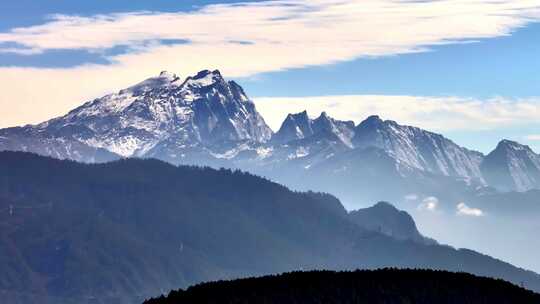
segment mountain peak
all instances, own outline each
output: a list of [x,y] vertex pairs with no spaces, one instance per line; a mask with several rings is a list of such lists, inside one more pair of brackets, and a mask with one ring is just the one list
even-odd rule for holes
[[306,111],[293,114],[288,114],[285,120],[279,130],[273,138],[276,143],[283,143],[315,136],[316,139],[329,138],[337,139],[350,148],[352,148],[351,140],[354,134],[354,122],[350,121],[341,121],[333,119],[324,110],[316,119],[310,119]]
[[161,71],[158,76],[149,78],[126,89],[120,91],[119,94],[132,93],[135,95],[139,95],[143,93],[147,92],[156,88],[165,87],[173,85],[175,86],[179,85],[178,81],[180,78],[175,74],[171,72],[165,71]]
[[[471,181],[483,183],[479,165],[483,156],[459,146],[441,135],[418,128],[399,124],[391,120],[382,120],[378,115],[372,115],[360,123],[355,129],[355,135],[352,143],[358,148],[376,147],[385,151],[399,162],[400,166],[419,169],[423,171],[462,178]],[[403,174],[407,174],[407,169],[402,169]]]
[[368,116],[365,120],[365,121],[370,122],[383,122],[383,121],[380,117],[379,115],[372,115]]
[[332,118],[328,116],[326,112],[321,112],[320,116],[312,121],[313,125],[314,132],[319,132],[324,130],[331,131],[336,131],[334,130],[336,127],[334,123],[336,121]]
[[213,75],[221,77],[221,75],[220,71],[216,69],[216,70],[211,71],[211,70],[206,69],[201,71],[200,71],[193,77],[196,78],[196,79],[205,77],[209,75]]
[[372,115],[368,117],[363,121],[359,124],[357,128],[363,128],[367,127],[369,128],[381,126],[386,121],[384,121],[377,115]]
[[225,81],[218,69],[213,71],[207,70],[203,70],[199,72],[194,76],[191,76],[187,78],[182,87],[189,88],[199,88],[208,87],[218,83],[226,82]]
[[329,116],[324,110],[319,116],[319,117],[314,120],[314,123],[323,123],[326,125],[332,124],[334,120],[334,119]]
[[288,117],[292,118],[290,119],[301,120],[309,120],[309,117],[306,110],[304,110],[304,111],[296,113],[292,113],[288,114]]
[[299,139],[305,138],[313,134],[312,126],[311,125],[312,123],[308,116],[307,111],[303,111],[301,112],[292,114],[288,114],[286,118],[282,124],[279,130],[274,136],[273,140],[279,143],[283,143],[294,140]]
[[296,127],[297,125],[300,129],[304,129],[305,126],[310,125],[310,119],[308,116],[307,111],[304,110],[304,111],[296,113],[289,113],[287,116],[280,129],[284,127],[288,127],[288,125]]
[[402,240],[411,240],[419,243],[428,244],[434,244],[435,242],[422,236],[418,230],[412,217],[406,212],[398,209],[388,202],[381,201],[374,206],[349,212],[349,218],[356,224],[368,230],[374,231]]
[[499,142],[497,146],[492,152],[487,155],[482,163],[482,171],[489,184],[500,190],[507,191],[526,191],[531,189],[540,187],[540,155],[537,155],[529,146],[521,144],[517,142],[505,139]]
[[380,201],[376,203],[372,208],[379,209],[386,209],[399,210],[396,207],[388,202],[384,201]]
[[168,79],[172,81],[173,80],[178,79],[178,76],[174,73],[167,71],[163,70],[165,71],[161,71],[158,77]]
[[496,149],[501,149],[520,150],[530,150],[532,151],[529,146],[518,143],[518,142],[506,139],[504,139],[500,141],[497,146]]

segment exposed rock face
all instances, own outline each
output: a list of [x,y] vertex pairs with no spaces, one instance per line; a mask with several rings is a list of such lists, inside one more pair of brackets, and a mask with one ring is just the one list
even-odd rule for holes
[[488,184],[505,191],[525,191],[540,187],[540,156],[532,151],[530,147],[518,143],[513,141],[506,140],[502,140],[497,146],[495,150],[488,154],[485,158],[482,164],[482,171]]
[[356,127],[353,142],[356,148],[373,147],[377,147],[386,151],[398,161],[410,167],[446,176],[452,176],[475,181],[482,182],[483,180],[479,167],[483,157],[481,153],[469,150],[459,146],[450,140],[438,134],[430,132],[414,127],[400,125],[393,121],[388,120],[384,121],[377,116],[371,116]]
[[354,135],[354,122],[350,121],[342,121],[334,119],[328,116],[326,112],[322,112],[318,118],[314,119],[309,118],[306,111],[288,115],[278,132],[273,136],[272,140],[277,143],[285,143],[297,140],[308,138],[312,136],[317,136],[322,137],[327,136],[334,137],[347,146],[352,147],[351,140]]

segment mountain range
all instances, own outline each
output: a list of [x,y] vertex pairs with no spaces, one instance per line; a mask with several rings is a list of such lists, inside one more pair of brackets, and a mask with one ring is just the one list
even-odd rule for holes
[[136,303],[178,288],[184,288],[200,282],[279,273],[288,271],[324,269],[333,270],[370,269],[386,267],[444,269],[504,279],[540,292],[540,275],[473,251],[440,245],[420,234],[410,216],[385,203],[349,213],[333,195],[311,192],[294,192],[281,185],[238,170],[177,166],[154,159],[124,159],[102,164],[86,164],[20,152],[0,152],[0,266],[0,291],[3,303],[17,304],[38,303],[86,303],[111,304]]
[[[506,140],[501,141],[493,152],[486,155],[460,146],[441,135],[414,127],[402,125],[373,115],[356,125],[351,121],[342,121],[330,117],[324,112],[314,120],[304,112],[288,115],[277,132],[271,130],[244,91],[236,82],[225,80],[219,71],[204,70],[183,80],[173,73],[163,72],[136,85],[85,103],[67,114],[36,125],[0,129],[0,150],[26,151],[48,156],[85,162],[103,162],[126,157],[156,158],[175,164],[191,164],[218,167],[238,168],[262,175],[301,189],[314,188],[331,180],[346,181],[359,170],[366,172],[385,172],[384,179],[389,176],[410,181],[399,183],[390,200],[418,190],[437,192],[433,185],[458,184],[460,189],[473,189],[489,186],[500,191],[525,191],[540,188],[540,156],[524,145]],[[342,191],[345,197],[358,195],[356,188],[362,191],[366,199],[377,200],[381,192],[370,193],[370,187],[365,186]]]

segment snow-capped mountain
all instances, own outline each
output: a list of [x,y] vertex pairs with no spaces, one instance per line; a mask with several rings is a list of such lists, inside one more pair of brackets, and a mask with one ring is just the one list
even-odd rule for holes
[[312,123],[313,121],[308,117],[307,110],[299,113],[293,114],[288,114],[277,133],[272,137],[272,140],[277,143],[284,143],[289,142],[295,140],[302,139],[313,135]]
[[[123,157],[163,157],[159,152],[176,150],[178,158],[182,158],[181,150],[207,146],[224,141],[233,142],[247,140],[257,142],[264,142],[270,139],[272,132],[239,85],[232,81],[225,81],[219,72],[204,70],[182,82],[175,74],[166,72],[123,90],[86,103],[63,116],[35,126],[26,126],[26,135],[33,138],[35,134],[46,134],[50,137],[76,143],[88,149],[103,149]],[[34,149],[29,145],[26,150],[48,155],[57,156],[53,153],[47,153],[48,149]],[[24,150],[23,144],[11,143],[9,150]],[[58,143],[41,141],[42,145],[57,148]],[[84,154],[78,150],[61,156],[65,158],[72,158],[71,154]],[[5,138],[11,138],[14,132],[7,130],[2,133]],[[76,160],[94,161],[92,158],[81,157]],[[174,158],[172,151],[167,158]],[[0,146],[6,146],[1,141]]]
[[328,116],[326,112],[322,112],[318,118],[314,119],[309,118],[306,111],[288,115],[277,133],[272,138],[273,141],[277,143],[285,143],[297,140],[308,138],[312,136],[325,136],[323,133],[331,134],[336,137],[339,141],[352,148],[351,140],[354,134],[354,122],[350,121],[342,121],[334,119]]
[[37,154],[49,156],[61,159],[69,159],[81,162],[104,162],[118,159],[118,155],[102,148],[92,147],[75,139],[59,134],[52,134],[32,126],[28,126],[8,128],[0,130],[0,150],[32,152]]
[[459,146],[441,135],[423,130],[415,127],[399,125],[395,121],[383,120],[376,116],[370,116],[355,128],[355,134],[352,140],[353,145],[357,148],[376,147],[383,149],[396,159],[399,164],[437,174],[462,178],[468,181],[484,182],[479,166],[484,156],[479,152],[475,152]]
[[488,154],[483,161],[481,168],[487,182],[491,185],[499,189],[507,191],[517,190],[518,191],[526,191],[535,188],[540,188],[540,155],[534,153],[530,147],[510,140],[502,140],[497,146],[495,150]]
[[504,142],[484,160],[484,155],[459,146],[441,135],[374,116],[369,117],[356,126],[352,121],[342,121],[332,118],[324,112],[315,118],[310,118],[306,111],[288,115],[277,132],[273,133],[244,91],[236,82],[225,80],[219,71],[205,70],[183,80],[173,73],[165,72],[130,87],[88,102],[62,116],[39,124],[0,130],[0,150],[26,151],[59,158],[66,158],[84,162],[102,162],[123,157],[156,158],[176,164],[191,164],[238,168],[266,176],[279,181],[294,180],[300,182],[317,178],[316,184],[343,183],[338,180],[354,177],[356,183],[364,172],[383,178],[421,179],[423,185],[441,183],[431,180],[435,176],[464,181],[469,185],[479,186],[492,185],[504,190],[513,189],[521,191],[540,187],[540,158],[527,147]]

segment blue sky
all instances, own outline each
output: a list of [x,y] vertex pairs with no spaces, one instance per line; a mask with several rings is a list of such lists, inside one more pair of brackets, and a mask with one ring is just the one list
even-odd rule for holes
[[146,1],[134,0],[130,1],[126,0],[119,0],[115,1],[105,0],[83,1],[61,0],[21,0],[17,1],[7,1],[1,4],[2,14],[0,21],[0,30],[7,30],[13,27],[17,27],[41,24],[42,22],[46,21],[48,15],[57,14],[91,15],[115,12],[140,11],[159,11],[164,12],[189,11],[208,4],[225,3],[237,3],[243,1],[211,0],[186,0],[178,1],[162,0]]
[[390,0],[346,1],[328,0],[251,3],[233,5],[231,1],[64,1],[22,1],[0,4],[0,83],[4,85],[0,99],[0,127],[38,122],[63,113],[88,99],[113,91],[156,74],[164,68],[185,77],[201,68],[220,69],[226,77],[237,79],[256,102],[263,102],[261,111],[275,127],[288,110],[306,107],[312,116],[327,104],[335,118],[360,120],[370,113],[440,132],[467,147],[487,152],[503,137],[521,141],[540,151],[540,42],[540,0],[487,2],[470,0],[457,5],[450,0],[417,2]]
[[[285,72],[258,74],[258,81],[246,82],[245,87],[253,94],[264,96],[301,96],[335,94],[403,94],[444,96],[470,96],[483,98],[495,96],[528,97],[540,95],[540,23],[518,29],[508,36],[480,40],[472,43],[454,44],[433,47],[429,52],[418,53],[368,59],[359,59],[337,64],[295,69]],[[293,92],[287,89],[292,82],[295,86]],[[314,86],[313,82],[321,85]]]

